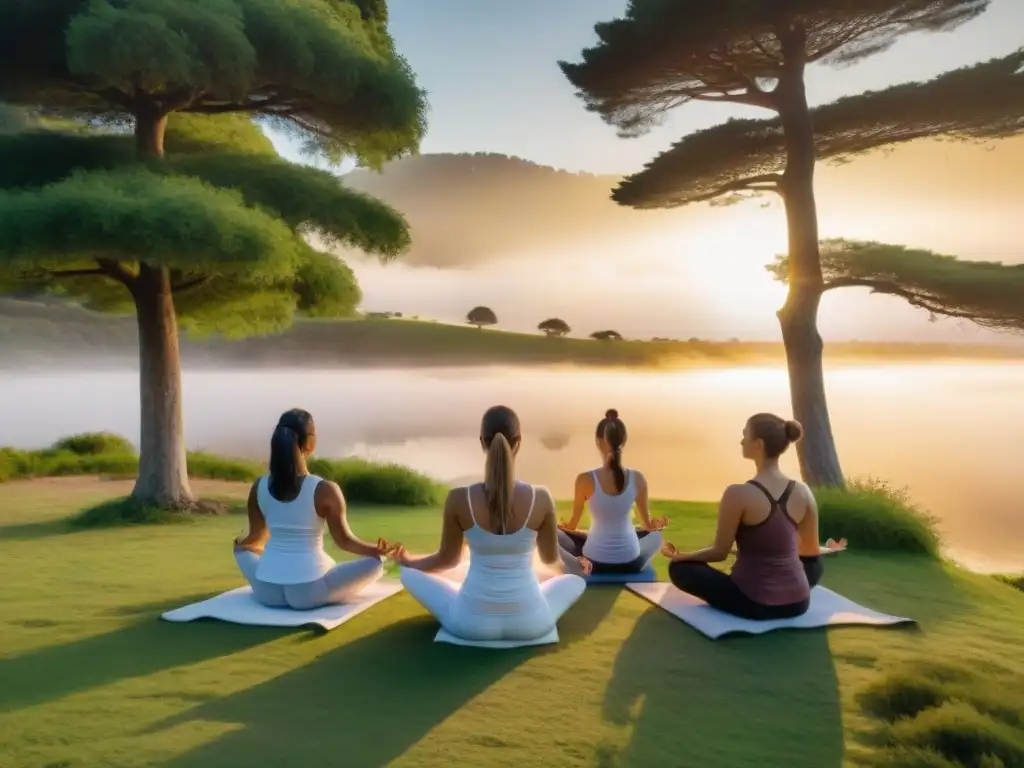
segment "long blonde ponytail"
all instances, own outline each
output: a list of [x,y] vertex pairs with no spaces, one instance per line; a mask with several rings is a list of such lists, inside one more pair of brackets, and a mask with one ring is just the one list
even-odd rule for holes
[[485,466],[485,489],[492,528],[496,531],[500,530],[503,535],[506,531],[507,522],[511,515],[515,479],[513,450],[505,435],[500,432],[494,434],[488,447]]

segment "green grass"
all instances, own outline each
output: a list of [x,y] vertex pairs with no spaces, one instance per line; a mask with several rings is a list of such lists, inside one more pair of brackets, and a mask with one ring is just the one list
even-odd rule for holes
[[[214,363],[218,366],[310,365],[310,359],[325,367],[344,365],[398,365],[439,366],[511,364],[520,365],[667,366],[694,364],[783,363],[785,357],[780,343],[693,340],[601,342],[585,338],[560,338],[412,319],[355,319],[340,320],[302,319],[284,334],[231,341],[216,338],[203,340],[185,339],[182,345],[185,362],[190,366]],[[0,365],[28,365],[65,364],[68,355],[109,363],[133,361],[137,356],[136,328],[132,318],[103,316],[55,301],[48,304],[0,298],[0,346],[5,352]],[[829,360],[877,358],[895,360],[924,360],[942,358],[987,359],[1022,359],[1022,348],[973,345],[850,342],[829,344]]]
[[[185,525],[76,530],[66,524],[77,511],[123,493],[119,484],[60,480],[0,485],[0,767],[9,768],[120,766],[316,766],[438,768],[453,766],[713,766],[1014,768],[1021,765],[1021,717],[1024,710],[1024,604],[1019,593],[989,577],[967,573],[932,557],[851,551],[826,560],[826,585],[878,610],[917,617],[920,628],[841,628],[709,641],[664,613],[616,587],[591,588],[562,620],[558,647],[497,652],[434,645],[435,622],[405,593],[389,599],[330,633],[236,626],[212,622],[178,625],[157,621],[160,612],[239,585],[230,545],[245,523],[239,516],[210,517]],[[416,552],[437,546],[438,510],[353,506],[350,523],[360,536],[400,539]],[[672,517],[668,536],[681,548],[705,545],[713,534],[714,508],[710,504],[658,502],[654,512]],[[241,501],[245,487],[223,485],[225,498]]]
[[[115,477],[135,477],[139,459],[129,440],[111,433],[86,433],[61,439],[48,449],[32,451],[0,447],[0,483],[21,479],[91,475]],[[350,458],[338,460],[316,458],[310,461],[309,471],[341,484],[350,503],[408,506],[423,506],[443,501],[444,489],[430,477],[401,465]],[[265,466],[259,462],[216,455],[204,452],[189,452],[187,459],[190,478],[251,482],[265,473]],[[163,517],[132,508],[128,517],[132,522],[153,521]],[[115,510],[108,505],[102,510],[84,516],[92,525],[103,519],[117,519],[109,513]]]

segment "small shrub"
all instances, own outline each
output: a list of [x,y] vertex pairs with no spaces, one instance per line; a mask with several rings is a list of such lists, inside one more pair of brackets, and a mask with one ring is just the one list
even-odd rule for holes
[[816,488],[815,493],[819,509],[822,538],[847,538],[858,551],[881,551],[920,554],[938,559],[941,555],[941,540],[935,518],[911,502],[905,490],[898,490],[881,481],[869,478],[850,482],[846,488]]
[[865,711],[877,718],[891,723],[904,718],[914,717],[926,710],[940,706],[951,697],[940,681],[915,673],[903,672],[888,676],[874,683],[861,695],[861,703]]
[[81,511],[70,520],[71,525],[78,528],[102,528],[135,525],[146,525],[176,523],[193,520],[189,514],[181,514],[187,510],[170,510],[144,504],[130,497],[105,501]]
[[971,768],[979,768],[1001,764],[1007,768],[1024,768],[1024,733],[981,713],[965,702],[948,702],[940,707],[926,710],[916,717],[898,721],[890,728],[890,739],[893,745],[930,750],[943,756],[949,760]]
[[265,471],[264,466],[254,461],[219,456],[204,452],[189,452],[187,456],[189,476],[195,478],[211,479],[228,481],[251,482],[261,476]]
[[430,477],[401,465],[374,462],[358,458],[349,458],[341,460],[314,459],[309,462],[309,471],[339,484],[349,503],[400,506],[425,506],[439,504],[443,499],[444,489]]
[[53,451],[67,452],[81,456],[93,456],[103,454],[136,455],[136,450],[130,441],[119,435],[107,432],[93,432],[78,434],[63,438],[55,443],[52,447]]
[[1022,591],[1024,591],[1024,575],[995,574],[994,578],[1003,583]]

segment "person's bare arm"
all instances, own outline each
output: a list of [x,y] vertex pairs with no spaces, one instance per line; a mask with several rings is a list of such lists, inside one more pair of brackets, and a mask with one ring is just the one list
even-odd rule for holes
[[799,490],[801,500],[806,506],[806,511],[798,526],[798,554],[802,557],[814,557],[828,552],[820,544],[819,519],[817,506],[812,491],[801,483]]
[[669,521],[667,516],[654,520],[650,517],[649,502],[649,493],[647,481],[643,474],[635,470],[631,470],[634,476],[633,479],[636,492],[635,504],[644,529],[648,531],[657,531],[661,530],[667,526]]
[[454,492],[450,492],[446,499],[443,514],[441,540],[438,550],[431,555],[413,556],[400,547],[396,548],[395,555],[396,562],[406,567],[428,572],[446,570],[456,567],[461,561],[464,549],[464,533],[458,518],[458,502]]
[[251,487],[247,502],[247,513],[249,528],[249,534],[243,538],[235,540],[235,550],[241,550],[251,551],[258,554],[262,552],[269,537],[266,521],[259,507],[257,499],[257,492],[259,479]]
[[347,505],[340,487],[332,481],[322,480],[315,491],[314,501],[317,514],[325,520],[332,538],[339,548],[354,555],[365,557],[381,557],[389,551],[390,547],[382,537],[374,545],[360,539],[350,528],[347,522]]
[[593,493],[593,479],[590,473],[584,473],[577,476],[575,483],[572,513],[568,522],[558,526],[566,530],[573,531],[577,530],[583,515],[586,501]]
[[715,539],[711,546],[694,552],[678,552],[672,544],[665,544],[663,551],[673,562],[695,562],[712,563],[726,560],[732,549],[735,542],[736,532],[741,521],[744,509],[744,488],[733,485],[728,487],[724,493],[719,505],[718,519]]
[[566,573],[585,577],[589,572],[588,561],[584,558],[579,558],[562,548],[558,541],[558,526],[554,500],[547,488],[538,488],[537,494],[536,508],[540,510],[542,515],[541,523],[537,530],[537,545],[538,553],[543,564],[556,573]]

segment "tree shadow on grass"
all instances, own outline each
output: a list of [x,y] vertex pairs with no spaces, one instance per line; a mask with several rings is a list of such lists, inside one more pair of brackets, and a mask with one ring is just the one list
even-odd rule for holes
[[610,766],[632,767],[708,765],[736,767],[765,765],[792,768],[832,768],[843,763],[843,732],[838,684],[824,630],[779,631],[760,636],[738,636],[711,641],[661,609],[652,605],[640,618],[616,659],[612,679],[607,688],[603,708],[606,721],[633,728],[630,742],[619,751],[606,750],[600,763]]
[[[205,703],[144,730],[147,735],[194,721],[236,723],[244,726],[164,764],[173,768],[194,768],[265,765],[326,766],[343,765],[347,768],[378,768],[396,759],[463,706],[535,655],[557,652],[558,648],[533,647],[499,650],[455,646],[432,642],[439,626],[430,616],[408,618],[332,650],[302,667],[228,697]],[[596,628],[614,605],[618,591],[587,592],[559,623],[561,646],[581,641]],[[487,736],[486,722],[481,722],[481,736]]]
[[[216,622],[196,622],[189,625],[175,624],[158,620],[151,614],[111,632],[64,644],[53,645],[0,660],[0,713],[47,702],[75,693],[130,678],[145,676],[170,668],[190,665],[234,653],[280,638],[284,633],[281,628],[250,627]],[[182,604],[180,597],[174,604]]]
[[42,539],[74,532],[76,529],[71,526],[68,518],[35,522],[11,524],[0,526],[0,541],[28,541]]

